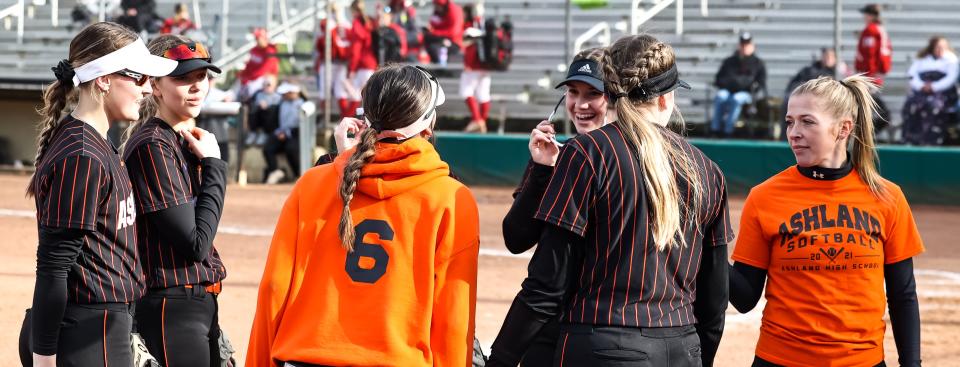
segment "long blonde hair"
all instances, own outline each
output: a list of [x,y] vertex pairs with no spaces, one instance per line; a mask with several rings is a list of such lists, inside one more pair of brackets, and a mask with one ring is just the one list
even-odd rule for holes
[[[686,245],[684,219],[695,229],[703,198],[702,178],[694,162],[685,152],[677,137],[668,135],[668,130],[657,126],[650,111],[656,107],[657,98],[643,100],[622,96],[611,101],[627,139],[636,150],[642,166],[644,183],[648,197],[651,220],[651,232],[658,250]],[[675,55],[672,47],[649,35],[644,34],[621,38],[608,48],[602,63],[606,92],[611,95],[626,95],[648,78],[654,77],[670,69],[675,64]],[[683,203],[678,184],[678,175],[687,181],[692,191],[692,202]]]
[[[74,69],[119,49],[133,42],[138,40],[138,36],[127,28],[115,23],[105,22],[99,22],[88,26],[81,30],[70,42],[68,58],[60,63]],[[92,98],[101,98],[100,94],[92,92],[93,84],[89,81],[81,84],[75,88],[72,81],[64,81],[56,80],[43,91],[43,106],[37,110],[41,118],[38,125],[39,131],[37,142],[38,149],[34,161],[35,167],[39,168],[54,132],[59,125],[65,108],[78,102],[79,95],[78,90],[85,92]],[[37,172],[35,171],[27,187],[27,196],[35,196]]]
[[878,90],[874,79],[861,74],[857,74],[839,81],[827,76],[808,81],[798,87],[791,93],[791,97],[802,95],[811,95],[821,102],[817,105],[824,108],[838,120],[849,117],[853,122],[853,128],[850,137],[852,146],[850,159],[854,168],[875,197],[882,199],[888,198],[887,192],[878,169],[878,158],[874,136],[874,126],[873,117],[877,107],[877,103],[871,95]]
[[356,148],[345,166],[339,188],[339,192],[343,205],[338,229],[342,247],[349,252],[353,252],[355,237],[355,230],[350,209],[350,203],[353,197],[364,166],[372,161],[376,153],[375,146],[379,131],[398,129],[412,124],[430,108],[432,91],[431,82],[425,72],[413,66],[397,64],[391,64],[382,67],[372,75],[362,90],[362,104],[366,119],[370,121],[372,126],[361,133]]
[[[141,127],[143,123],[155,117],[159,110],[160,98],[157,94],[153,93],[144,98],[139,110],[139,119],[130,123],[124,132],[122,138],[121,151],[125,152],[127,142],[132,135]],[[165,51],[182,44],[189,44],[193,42],[191,39],[184,36],[172,34],[165,34],[157,37],[151,40],[147,46],[151,54],[158,56],[162,56]],[[161,77],[151,77],[150,81],[156,90],[156,83]]]

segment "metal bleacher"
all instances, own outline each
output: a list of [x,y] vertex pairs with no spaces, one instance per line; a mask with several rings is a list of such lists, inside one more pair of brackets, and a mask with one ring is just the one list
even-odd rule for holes
[[[684,34],[674,34],[675,5],[671,5],[640,28],[675,46],[682,77],[694,86],[694,92],[680,92],[677,99],[686,121],[697,124],[706,121],[709,88],[720,62],[735,50],[738,32],[747,30],[754,34],[758,54],[766,63],[768,71],[768,90],[773,97],[782,95],[787,81],[802,67],[810,63],[819,47],[833,45],[833,0],[710,0],[708,15],[699,13],[700,1],[684,2]],[[565,65],[564,22],[566,0],[485,0],[486,16],[509,17],[514,25],[515,58],[509,71],[494,73],[491,93],[502,97],[528,92],[529,104],[506,98],[493,106],[494,117],[503,105],[511,119],[534,120],[545,117],[559,94],[551,86],[564,75],[557,65]],[[848,0],[843,2],[842,60],[851,66],[858,33],[863,24],[857,9],[869,2],[880,2],[885,8],[883,16],[894,47],[894,67],[887,79],[884,97],[894,117],[894,125],[899,123],[899,111],[907,91],[906,72],[915,53],[936,33],[960,43],[959,1],[953,0]],[[40,89],[40,82],[53,80],[49,68],[65,55],[73,32],[67,29],[70,11],[77,1],[59,1],[60,27],[50,25],[50,5],[34,6],[33,17],[25,19],[23,44],[16,43],[16,31],[0,29],[0,88]],[[229,0],[227,51],[249,43],[249,29],[265,23],[267,2],[263,0]],[[606,7],[591,9],[572,8],[572,37],[577,37],[600,21],[614,23],[627,20],[631,13],[631,0],[610,0]],[[199,1],[200,18],[208,34],[218,34],[223,0]],[[441,82],[450,95],[456,95],[461,62],[453,57]],[[467,116],[467,108],[456,98],[451,98],[443,108],[443,115],[455,118]],[[290,17],[313,8],[314,0],[286,0]],[[157,12],[164,17],[170,15],[176,0],[157,0]],[[430,1],[417,0],[420,20],[424,25],[432,9]],[[312,37],[312,21],[290,33],[296,37]],[[625,29],[612,29],[612,39],[622,36]],[[302,71],[310,60],[297,60],[297,67]],[[1,0],[0,9],[16,2]]]

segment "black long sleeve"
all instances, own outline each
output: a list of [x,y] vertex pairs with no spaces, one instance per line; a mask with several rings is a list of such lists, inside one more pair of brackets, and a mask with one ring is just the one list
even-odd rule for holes
[[31,316],[32,322],[31,327],[32,349],[33,353],[50,356],[57,353],[60,327],[67,304],[67,277],[70,270],[75,264],[83,246],[83,230],[45,227],[41,225],[39,229],[39,240],[36,279]]
[[535,337],[546,323],[558,315],[569,284],[574,275],[572,266],[582,254],[583,239],[571,232],[552,226],[545,226],[536,249],[528,267],[528,275],[522,284],[522,288],[514,300],[499,333],[492,346],[488,367],[505,366],[516,366]]
[[767,274],[766,270],[755,267],[739,262],[735,262],[733,266],[729,266],[729,279],[730,303],[741,313],[746,313],[752,310],[758,303],[763,291]]
[[884,274],[890,318],[899,360],[900,366],[921,367],[920,323],[919,310],[912,259],[908,259],[884,266]]
[[154,228],[159,228],[158,234],[163,242],[172,244],[175,250],[184,256],[195,261],[203,261],[211,252],[212,245],[223,210],[226,178],[226,162],[216,158],[205,158],[201,161],[202,169],[202,181],[195,205],[189,203],[168,208],[147,214],[147,219]]
[[507,248],[511,253],[518,254],[526,251],[533,247],[543,231],[544,223],[533,218],[546,190],[550,178],[553,172],[553,167],[539,164],[531,161],[526,176],[514,196],[514,201],[510,209],[504,218],[502,226],[504,241]]
[[718,349],[722,335],[725,322],[725,313],[729,299],[728,278],[727,245],[718,246],[704,246],[701,265],[697,275],[696,292],[696,298],[693,305],[695,315],[697,320],[696,328],[701,344],[701,357],[703,366],[711,366]]

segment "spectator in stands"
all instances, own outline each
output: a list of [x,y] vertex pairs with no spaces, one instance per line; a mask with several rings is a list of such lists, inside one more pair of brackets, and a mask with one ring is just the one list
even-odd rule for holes
[[958,97],[956,84],[960,73],[957,56],[951,49],[946,39],[941,36],[934,36],[929,41],[928,45],[919,52],[909,71],[911,91],[902,109],[903,124],[902,135],[904,143],[918,145],[942,145],[945,135],[944,130],[956,117]]
[[72,32],[73,28],[80,29],[88,25],[92,22],[92,13],[85,4],[81,1],[76,4],[71,11],[71,23],[68,27],[68,31]]
[[132,29],[138,33],[146,32],[153,33],[159,29],[158,24],[161,19],[156,13],[156,4],[154,0],[122,0],[120,4],[123,14],[116,19],[117,23],[124,25]]
[[[857,73],[863,73],[867,76],[873,78],[878,87],[882,87],[885,75],[890,72],[892,64],[892,46],[880,16],[880,7],[876,4],[869,4],[860,9],[866,26],[861,32],[855,58],[855,69]],[[878,105],[877,112],[879,119],[875,119],[875,131],[879,132],[889,125],[889,111],[884,102],[880,97],[880,88],[872,95]]]
[[458,52],[462,47],[462,43],[464,16],[462,8],[451,0],[433,0],[434,12],[430,18],[430,22],[423,32],[423,42],[429,55],[431,62],[445,65],[447,55]]
[[316,75],[319,105],[324,105],[324,101],[327,97],[325,86],[326,71],[324,66],[326,45],[326,29],[328,20],[332,20],[331,29],[331,82],[332,96],[337,102],[341,116],[351,116],[354,112],[349,110],[349,106],[347,98],[349,95],[347,91],[351,82],[347,77],[347,69],[351,58],[348,34],[350,32],[340,6],[334,3],[333,8],[334,15],[321,21],[315,46],[315,59],[314,68]]
[[348,69],[348,78],[352,83],[352,89],[349,99],[349,105],[346,116],[354,117],[354,112],[361,102],[361,91],[369,78],[379,66],[374,50],[372,36],[376,26],[375,21],[365,13],[364,0],[354,0],[351,4],[351,10],[354,16],[352,26],[348,37],[351,48],[351,57]]
[[377,59],[379,65],[383,65],[387,63],[407,62],[407,55],[408,51],[406,31],[400,25],[393,22],[393,15],[390,7],[384,7],[379,13],[377,33],[374,39],[376,42],[375,46]]
[[714,102],[714,111],[711,122],[710,129],[711,135],[716,136],[728,137],[732,136],[735,124],[739,117],[743,105],[753,103],[755,97],[766,92],[766,70],[763,61],[755,55],[755,47],[750,32],[742,32],[739,37],[739,46],[735,54],[724,60],[715,78],[715,83],[717,90]]
[[277,93],[283,96],[279,106],[279,124],[272,132],[263,148],[263,152],[266,163],[265,176],[265,183],[272,184],[278,183],[285,178],[286,173],[278,168],[276,154],[283,152],[293,173],[293,177],[299,177],[299,141],[300,111],[306,99],[298,85],[289,82],[285,82],[277,88]]
[[490,70],[482,62],[480,52],[483,52],[476,43],[483,35],[483,27],[482,6],[472,4],[468,4],[463,7],[466,21],[464,25],[465,29],[464,47],[464,69],[460,77],[460,94],[469,108],[471,115],[471,120],[464,130],[468,132],[476,132],[485,133],[487,129],[486,123],[488,118],[491,98],[490,92],[491,80]]
[[[848,73],[846,64],[841,61],[838,63],[834,48],[825,47],[821,47],[819,59],[815,60],[812,64],[804,67],[790,80],[785,91],[781,112],[781,117],[780,121],[785,124],[785,119],[789,98],[794,89],[805,82],[811,80],[824,76],[834,77],[838,74],[846,77]],[[786,140],[786,126],[784,125],[781,130],[780,135],[780,140]]]
[[393,14],[392,19],[393,23],[399,25],[406,32],[407,54],[407,60],[411,62],[417,62],[420,50],[421,52],[422,35],[418,27],[416,17],[416,10],[413,6],[411,0],[389,0],[389,13]]
[[277,78],[273,75],[265,75],[262,89],[257,91],[250,99],[249,131],[246,140],[246,145],[264,145],[267,140],[266,132],[273,131],[278,125],[278,106],[282,97],[277,91]]
[[177,3],[174,8],[174,15],[171,17],[166,19],[163,24],[160,31],[161,34],[175,34],[182,35],[191,30],[196,29],[196,25],[191,21],[189,11],[185,3]]
[[262,28],[256,28],[252,32],[258,44],[250,51],[250,55],[243,71],[241,71],[239,76],[241,87],[239,95],[243,101],[247,101],[262,88],[267,78],[271,77],[275,80],[279,73],[279,61],[276,55],[277,51],[276,46],[270,42],[266,30]]

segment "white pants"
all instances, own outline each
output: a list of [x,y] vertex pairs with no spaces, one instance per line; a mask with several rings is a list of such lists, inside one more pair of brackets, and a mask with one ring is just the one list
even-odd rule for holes
[[356,71],[353,81],[353,90],[348,98],[351,101],[361,101],[361,92],[364,86],[370,78],[374,72],[374,70],[368,69],[360,69]]
[[475,97],[478,103],[483,103],[490,102],[491,98],[490,90],[491,86],[491,77],[489,71],[465,70],[461,73],[460,82],[460,96],[465,99],[469,97]]
[[[348,98],[349,94],[347,91],[349,81],[347,79],[347,66],[339,63],[331,63],[332,81],[332,92],[334,99],[344,98]],[[325,65],[321,64],[318,70],[316,80],[317,82],[318,98],[322,100],[326,99],[324,81],[326,76],[325,69]]]

